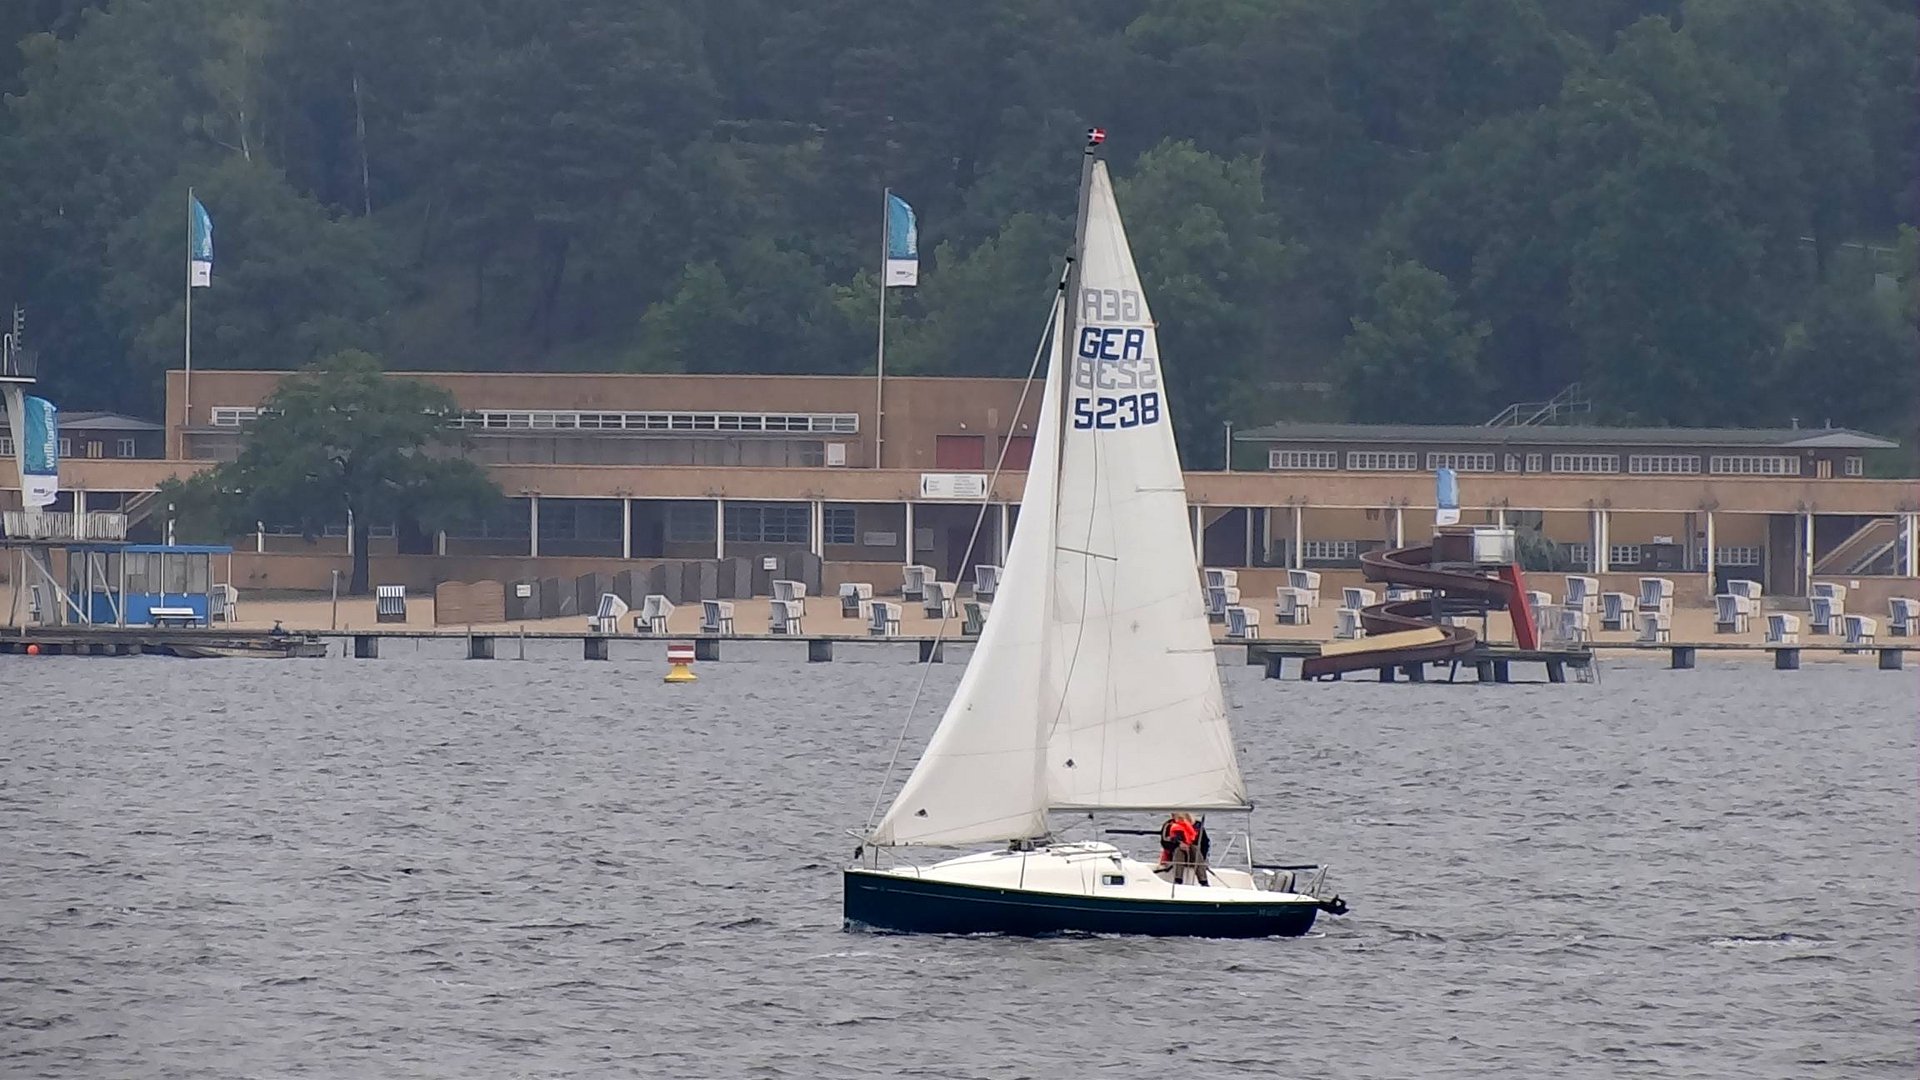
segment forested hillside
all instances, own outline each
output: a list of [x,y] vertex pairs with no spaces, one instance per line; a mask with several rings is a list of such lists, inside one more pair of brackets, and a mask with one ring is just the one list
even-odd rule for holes
[[216,223],[215,285],[194,297],[195,365],[286,368],[345,346],[377,352],[393,367],[814,372],[871,371],[883,186],[906,196],[921,217],[922,285],[890,294],[889,370],[952,373],[1024,372],[1069,230],[1082,129],[1101,123],[1177,387],[1178,420],[1196,465],[1218,463],[1219,424],[1297,415],[1472,422],[1580,379],[1609,421],[1850,425],[1912,437],[1917,396],[1914,291],[1915,21],[1911,0],[671,0],[11,0],[0,11],[0,160],[0,303],[24,303],[44,382],[63,405],[157,412],[161,371],[181,358],[187,188],[194,187]]

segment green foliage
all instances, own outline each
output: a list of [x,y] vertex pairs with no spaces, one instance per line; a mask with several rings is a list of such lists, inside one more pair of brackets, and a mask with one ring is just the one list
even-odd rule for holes
[[[1889,245],[1920,199],[1911,128],[1916,18],[1910,6],[1879,0],[904,0],[882,7],[825,0],[20,0],[0,7],[0,303],[24,302],[48,387],[66,406],[158,411],[159,371],[179,356],[185,187],[196,186],[217,222],[216,287],[194,296],[196,365],[291,368],[341,348],[372,349],[407,367],[855,372],[872,369],[881,188],[895,187],[922,215],[922,287],[889,293],[889,365],[903,371],[1010,374],[1025,371],[1069,232],[1078,132],[1101,122],[1168,363],[1177,429],[1195,465],[1217,463],[1221,420],[1262,421],[1310,409],[1271,385],[1336,382],[1362,416],[1468,422],[1583,379],[1610,419],[1773,424],[1818,406],[1837,423],[1910,431],[1915,398],[1885,361],[1914,313],[1864,318],[1871,282],[1848,270],[1851,251]],[[1846,326],[1849,372],[1889,382],[1846,393],[1808,385],[1809,356]]]
[[194,535],[229,535],[250,530],[257,520],[298,526],[311,541],[329,524],[351,518],[355,532],[355,557],[350,592],[367,591],[368,530],[375,523],[393,523],[409,534],[429,533],[451,522],[485,511],[501,494],[478,465],[452,453],[459,435],[447,422],[457,411],[447,392],[419,381],[387,377],[373,355],[349,350],[325,357],[283,383],[250,429],[240,457],[167,492]]

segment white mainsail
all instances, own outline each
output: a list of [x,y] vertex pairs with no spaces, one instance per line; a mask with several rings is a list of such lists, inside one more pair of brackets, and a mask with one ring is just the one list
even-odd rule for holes
[[1196,570],[1183,482],[1153,326],[1103,163],[1095,163],[1091,177],[1071,342],[1058,316],[1023,504],[995,604],[960,684],[922,758],[868,840],[877,845],[924,844],[961,845],[1043,835],[1047,809],[1206,809],[1244,806],[1245,790],[1233,746]]
[[1152,319],[1123,228],[1105,163],[1094,164],[1084,229],[1069,406],[1058,485],[1058,532],[1053,568],[1052,650],[1048,668],[1056,714],[1042,717],[1048,734],[1047,793],[1054,808],[1233,808],[1246,803],[1197,574],[1185,490]]

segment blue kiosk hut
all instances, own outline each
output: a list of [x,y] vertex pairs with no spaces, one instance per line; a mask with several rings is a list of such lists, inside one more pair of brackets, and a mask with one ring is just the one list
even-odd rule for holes
[[[232,548],[226,545],[76,544],[67,547],[67,588],[69,621],[85,624],[127,626],[206,625],[225,616],[230,590]],[[215,557],[224,556],[224,577],[217,582],[214,576]]]

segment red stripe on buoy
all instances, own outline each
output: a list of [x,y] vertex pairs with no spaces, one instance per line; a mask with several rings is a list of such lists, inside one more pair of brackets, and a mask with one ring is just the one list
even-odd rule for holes
[[694,647],[690,644],[669,644],[667,652],[667,658],[670,663],[690,663],[694,661]]

